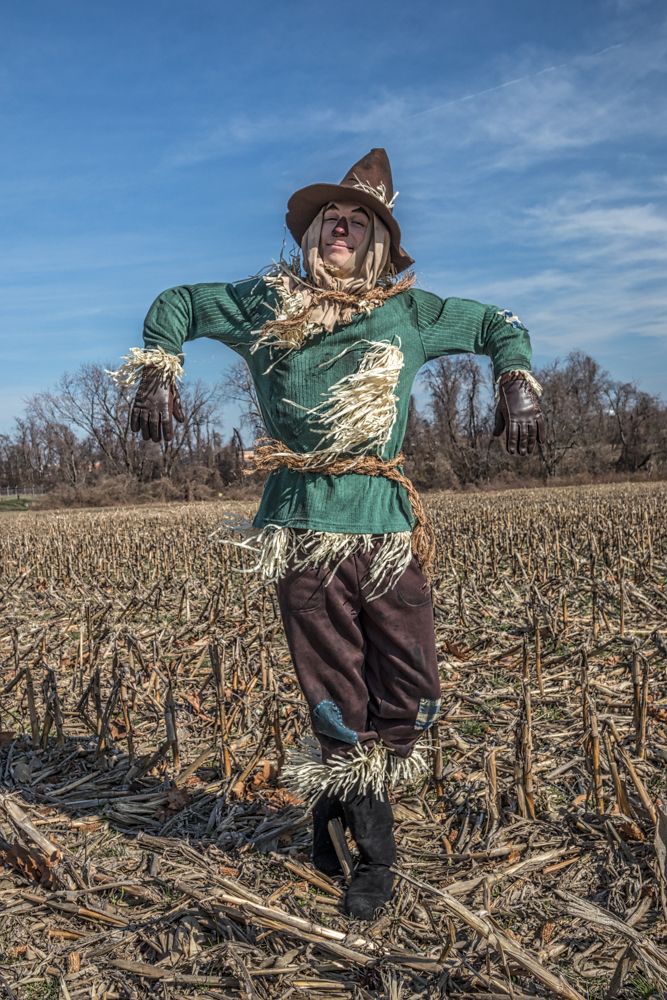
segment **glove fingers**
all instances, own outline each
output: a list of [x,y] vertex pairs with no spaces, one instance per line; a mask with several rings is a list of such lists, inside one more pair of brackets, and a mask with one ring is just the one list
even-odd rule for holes
[[530,454],[534,451],[537,437],[537,421],[532,421],[528,423],[527,430],[527,453]]
[[175,389],[173,392],[173,416],[179,423],[183,423],[185,419],[184,413],[183,412],[179,393]]
[[173,425],[171,417],[168,412],[160,414],[160,426],[163,440],[166,442],[170,442],[173,437]]
[[498,405],[495,412],[495,418],[493,432],[493,436],[497,437],[502,434],[505,427],[505,418],[500,405]]
[[537,436],[537,440],[540,445],[544,445],[546,442],[546,425],[542,413],[540,413],[537,419],[537,425],[536,430]]
[[519,426],[517,421],[511,420],[510,421],[507,428],[506,443],[506,448],[509,454],[516,454],[518,449],[519,437]]
[[525,456],[527,452],[527,428],[525,422],[519,422],[517,426],[517,453],[522,456]]
[[154,442],[159,443],[160,439],[160,421],[159,414],[154,412],[149,415],[149,423],[150,437]]
[[163,439],[167,442],[173,438],[172,412],[175,412],[177,419],[183,421],[182,409],[177,390],[169,385],[160,372],[151,366],[146,366],[143,371],[139,387],[132,405],[130,416],[130,426],[132,431],[140,431],[145,441],[151,440],[157,444]]
[[151,439],[150,427],[150,416],[148,411],[143,409],[139,411],[141,433],[143,441],[147,441]]

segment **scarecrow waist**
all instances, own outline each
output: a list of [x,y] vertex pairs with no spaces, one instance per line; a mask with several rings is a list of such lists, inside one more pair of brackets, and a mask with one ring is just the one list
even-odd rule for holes
[[428,573],[432,567],[435,553],[435,536],[421,499],[414,485],[399,467],[405,461],[402,453],[391,459],[384,459],[371,455],[347,455],[324,452],[295,453],[278,440],[266,438],[256,442],[254,450],[254,463],[257,470],[266,474],[282,467],[306,473],[320,473],[330,475],[354,474],[386,478],[403,486],[406,491],[416,523],[412,537],[412,549],[424,572]]

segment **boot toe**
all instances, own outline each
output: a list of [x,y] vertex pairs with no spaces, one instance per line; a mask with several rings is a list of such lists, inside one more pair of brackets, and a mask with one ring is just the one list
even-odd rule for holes
[[357,895],[352,896],[348,893],[345,900],[345,914],[365,921],[369,921],[373,919],[377,910],[382,906],[384,902],[367,896]]
[[345,896],[344,909],[347,914],[365,920],[373,919],[375,912],[392,898],[393,892],[394,877],[392,873],[386,866],[362,866],[362,870],[355,874]]

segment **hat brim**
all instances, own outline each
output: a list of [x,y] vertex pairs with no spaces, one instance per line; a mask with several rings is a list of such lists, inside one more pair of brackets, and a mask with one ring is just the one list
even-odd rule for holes
[[388,208],[379,199],[364,191],[348,185],[322,184],[313,184],[298,190],[290,197],[287,208],[286,221],[287,226],[297,243],[301,245],[302,238],[314,218],[323,206],[334,200],[353,202],[374,211],[389,229],[391,239],[390,258],[397,271],[401,272],[412,265],[414,261],[403,249],[400,244],[401,236],[399,225]]

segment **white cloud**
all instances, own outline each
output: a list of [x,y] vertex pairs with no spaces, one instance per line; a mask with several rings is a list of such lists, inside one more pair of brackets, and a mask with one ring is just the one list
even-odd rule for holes
[[323,136],[362,135],[377,132],[378,121],[402,122],[406,119],[409,109],[406,99],[389,97],[369,102],[364,108],[357,105],[340,110],[330,106],[298,107],[281,103],[279,110],[261,115],[236,115],[223,122],[206,127],[199,136],[192,137],[165,153],[162,166],[173,167],[191,166],[212,159],[219,159],[256,145],[268,146],[272,143],[281,143],[286,147],[304,136],[312,137],[315,149]]
[[[515,310],[531,329],[535,350],[543,357],[561,357],[576,348],[590,353],[617,377],[638,379],[650,392],[667,393],[667,202],[661,175],[649,179],[647,184],[590,173],[569,178],[569,187],[562,195],[513,212],[513,228],[508,243],[524,250],[506,266],[499,253],[497,275],[489,279],[487,261],[424,275],[430,287],[441,294],[457,294],[496,303]],[[651,192],[651,201],[645,199],[646,189]]]
[[619,206],[578,208],[568,213],[558,206],[532,212],[532,217],[548,227],[554,238],[564,241],[579,241],[591,248],[595,254],[606,256],[617,255],[620,251],[638,260],[646,255],[654,259],[656,254],[662,256],[667,250],[667,213],[654,203]]
[[205,124],[202,130],[165,154],[164,166],[186,166],[232,154],[259,144],[266,148],[273,142],[287,147],[295,141],[308,139],[314,151],[324,142],[330,159],[333,139],[348,136],[367,137],[372,144],[379,133],[389,133],[406,163],[446,162],[453,150],[476,152],[476,169],[518,168],[606,143],[627,141],[642,134],[653,135],[666,132],[660,88],[655,86],[655,74],[665,74],[667,47],[667,23],[662,22],[652,33],[616,42],[553,64],[547,51],[512,52],[510,56],[495,54],[480,63],[480,87],[463,94],[442,91],[439,84],[404,90],[400,96],[381,92],[351,105],[346,94],[340,104],[320,103],[286,105],[283,94],[277,95],[275,108],[257,116],[236,115],[223,122]]

